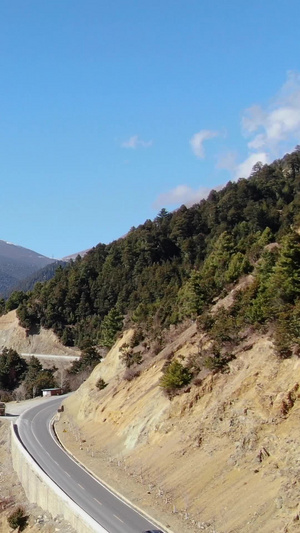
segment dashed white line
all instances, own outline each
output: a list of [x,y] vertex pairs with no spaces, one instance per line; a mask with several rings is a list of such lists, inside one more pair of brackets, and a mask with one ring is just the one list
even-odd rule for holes
[[93,498],[99,505],[103,505],[102,504],[98,499],[94,498]]
[[113,516],[121,522],[124,523],[123,520],[121,520],[118,516],[114,515]]

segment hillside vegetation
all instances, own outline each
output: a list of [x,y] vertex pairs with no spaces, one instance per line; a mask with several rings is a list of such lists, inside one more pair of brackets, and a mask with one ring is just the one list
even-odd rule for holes
[[[77,345],[82,351],[81,359],[73,364],[70,373],[87,380],[65,403],[65,409],[56,428],[65,446],[101,478],[160,521],[165,529],[184,532],[205,530],[210,533],[296,532],[299,528],[299,460],[298,456],[300,380],[299,374],[300,314],[300,149],[296,151],[269,165],[256,165],[250,178],[227,184],[221,192],[212,191],[208,199],[188,209],[184,205],[172,214],[163,209],[154,220],[132,229],[125,237],[107,245],[101,244],[63,269],[59,267],[52,281],[36,284],[32,292],[12,294],[6,305],[17,308],[17,314],[29,338],[38,336],[38,330],[52,329],[66,346]],[[100,364],[103,347],[112,348]]]
[[[66,264],[66,261],[61,261],[55,260],[55,261],[33,273],[32,275],[23,279],[14,286],[14,291],[18,291],[27,292],[33,289],[35,284],[38,282],[44,282],[50,280],[54,275],[58,267],[62,267],[63,269]],[[10,289],[10,294],[12,292]]]
[[64,402],[64,412],[56,426],[59,436],[65,445],[82,463],[116,491],[122,494],[161,523],[163,530],[185,533],[203,531],[210,533],[296,533],[299,529],[299,471],[300,405],[299,382],[300,360],[295,356],[282,360],[275,353],[270,335],[245,334],[227,367],[226,372],[215,372],[206,368],[187,386],[170,400],[160,385],[166,363],[172,358],[188,366],[190,359],[199,359],[199,346],[203,345],[203,335],[194,323],[171,333],[168,344],[161,352],[145,357],[140,374],[131,380],[126,379],[127,370],[123,359],[122,346],[130,344],[134,331],[126,331],[80,389]]
[[[256,164],[250,179],[241,179],[234,183],[230,182],[220,192],[212,191],[208,198],[188,209],[184,206],[172,213],[162,210],[153,222],[149,220],[137,228],[132,228],[126,236],[108,245],[99,244],[82,258],[78,258],[64,269],[58,268],[53,279],[46,283],[37,283],[32,292],[23,295],[15,304],[21,324],[29,331],[40,326],[53,329],[65,345],[82,347],[92,343],[110,347],[121,328],[133,324],[138,326],[141,334],[155,340],[158,345],[162,340],[161,330],[187,319],[202,315],[215,298],[225,291],[244,274],[255,273],[255,284],[240,296],[224,328],[234,337],[236,330],[247,325],[257,326],[275,320],[279,353],[287,357],[297,344],[297,323],[300,310],[298,303],[300,284],[299,270],[300,262],[299,212],[300,198],[300,150],[298,149],[269,165]],[[225,320],[216,317],[217,326],[210,319],[206,324],[214,333]]]

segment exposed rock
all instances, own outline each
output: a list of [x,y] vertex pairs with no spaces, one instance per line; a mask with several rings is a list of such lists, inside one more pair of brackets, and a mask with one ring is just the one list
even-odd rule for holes
[[63,345],[52,331],[41,328],[40,333],[35,335],[26,335],[25,329],[20,326],[16,315],[16,311],[12,311],[0,317],[0,352],[5,347],[14,349],[20,353],[44,354],[61,355],[76,355],[80,351],[76,348],[70,348]]
[[[170,346],[148,362],[141,375],[130,382],[122,381],[124,367],[121,362],[119,349],[132,333],[127,331],[79,390],[67,401],[57,429],[65,445],[83,462],[100,477],[159,520],[164,526],[169,522],[171,530],[184,532],[204,530],[224,533],[245,531],[271,533],[294,527],[300,498],[298,485],[300,460],[297,444],[300,438],[298,381],[300,360],[294,358],[282,361],[275,357],[271,339],[266,335],[259,338],[252,334],[236,353],[236,359],[229,364],[229,374],[203,375],[184,392],[169,401],[159,386],[161,371],[169,351],[183,360],[187,359],[200,339],[200,334],[191,327],[190,336],[185,332]],[[100,376],[109,384],[101,392],[94,386]],[[89,448],[79,449],[82,438],[87,440]],[[284,416],[282,410],[283,401],[287,403],[288,411]]]

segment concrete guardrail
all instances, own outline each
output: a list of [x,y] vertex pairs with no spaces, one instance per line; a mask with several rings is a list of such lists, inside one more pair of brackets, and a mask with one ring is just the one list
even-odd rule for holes
[[16,424],[11,424],[11,447],[13,467],[18,476],[27,497],[31,503],[35,503],[54,517],[60,515],[71,524],[77,533],[109,533],[105,529],[92,518],[65,494],[42,470],[23,446],[20,440],[18,432],[18,428]]

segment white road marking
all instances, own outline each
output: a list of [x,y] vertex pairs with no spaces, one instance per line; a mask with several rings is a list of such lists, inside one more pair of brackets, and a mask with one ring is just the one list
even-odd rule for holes
[[123,520],[121,520],[118,516],[114,515],[113,516],[121,522],[124,523]]

